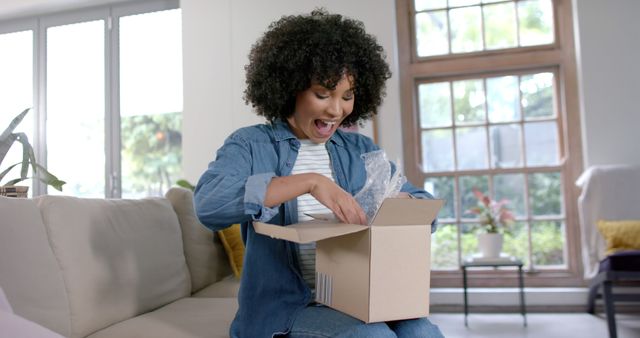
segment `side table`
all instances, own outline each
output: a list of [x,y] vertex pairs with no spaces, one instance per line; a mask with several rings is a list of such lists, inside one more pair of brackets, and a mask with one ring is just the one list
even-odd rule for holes
[[512,257],[508,259],[499,259],[494,261],[488,260],[469,260],[465,261],[460,265],[463,273],[464,306],[465,322],[466,328],[468,325],[467,316],[468,318],[468,296],[467,291],[468,287],[467,278],[467,271],[469,268],[484,267],[493,267],[493,268],[514,266],[518,268],[520,304],[520,311],[524,320],[524,326],[527,327],[526,311],[524,293],[523,268],[523,262],[520,260]]

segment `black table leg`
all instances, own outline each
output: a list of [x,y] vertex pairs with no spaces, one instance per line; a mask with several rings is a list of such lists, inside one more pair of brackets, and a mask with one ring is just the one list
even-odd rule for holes
[[519,266],[518,267],[519,280],[520,296],[520,303],[521,313],[523,317],[524,321],[524,326],[527,327],[526,310],[525,306],[524,287],[523,276],[522,265],[521,265]]
[[468,325],[467,319],[468,313],[468,307],[467,288],[467,271],[466,267],[462,267],[463,273],[463,282],[464,302],[464,312],[465,316],[464,319],[466,328]]

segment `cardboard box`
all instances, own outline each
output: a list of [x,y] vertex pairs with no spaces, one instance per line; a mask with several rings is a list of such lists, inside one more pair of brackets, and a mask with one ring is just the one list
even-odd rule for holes
[[431,224],[445,201],[438,200],[390,198],[384,201],[370,226],[347,224],[318,220],[283,226],[254,222],[254,228],[257,233],[302,244],[316,241],[316,301],[343,312],[368,323],[424,317],[429,314]]

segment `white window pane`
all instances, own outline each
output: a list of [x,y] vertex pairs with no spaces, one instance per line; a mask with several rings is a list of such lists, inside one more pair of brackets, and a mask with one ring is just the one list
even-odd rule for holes
[[440,223],[438,226],[438,230],[432,235],[431,246],[431,268],[435,270],[455,270],[459,269],[458,254],[457,228],[456,224],[444,224]]
[[513,47],[517,46],[517,33],[516,12],[514,3],[513,2],[485,6],[483,7],[484,23],[485,39],[486,49],[497,49]]
[[452,9],[449,13],[451,22],[451,48],[453,53],[461,53],[479,51],[483,49],[482,18],[481,10],[479,6]]
[[122,196],[128,198],[142,197],[151,195],[160,196],[181,176],[181,152],[182,92],[181,15],[178,9],[124,17],[120,18],[120,87],[122,187]]
[[484,169],[488,168],[488,153],[486,143],[486,131],[485,127],[472,127],[468,128],[456,128],[456,150],[458,170]]
[[[67,182],[64,188],[64,194],[86,197],[105,197],[105,147],[104,120],[105,114],[104,41],[104,20],[99,20],[69,25],[52,27],[47,30],[47,152],[48,168],[60,179]],[[59,193],[53,189],[47,189],[50,194]]]
[[531,228],[533,259],[534,266],[543,267],[563,267],[566,263],[566,228],[564,222],[556,221],[540,221],[538,222],[532,222]]
[[504,125],[491,126],[490,130],[490,136],[492,163],[492,168],[503,168],[522,167],[522,161],[521,129],[519,124],[508,124]]
[[420,11],[434,9],[439,9],[446,8],[447,6],[447,0],[416,0],[414,1],[415,9],[416,11]]
[[419,13],[415,16],[416,23],[417,55],[421,57],[448,54],[449,50],[448,25],[446,11],[435,11],[431,12]]
[[551,117],[555,117],[554,101],[554,74],[546,71],[545,73],[541,73],[526,75],[521,77],[520,87],[521,93],[521,102],[525,119],[530,119]]
[[459,189],[460,197],[459,204],[461,207],[462,214],[460,216],[467,219],[474,219],[478,216],[466,211],[478,205],[478,200],[473,191],[475,188],[489,197],[488,181],[488,177],[484,175],[479,176],[460,176],[459,183]]
[[527,223],[523,222],[514,222],[510,228],[510,232],[504,234],[503,253],[516,257],[522,260],[525,266],[529,266],[529,240]]
[[516,216],[526,216],[525,195],[525,179],[524,174],[502,174],[494,176],[494,182],[493,186],[494,192],[493,196],[496,201],[508,200],[506,207]]
[[460,223],[460,236],[461,246],[460,250],[462,259],[465,260],[469,259],[478,254],[479,251],[477,229],[480,224],[473,222],[475,223]]
[[[33,36],[33,31],[23,31],[14,33],[0,34],[0,133],[4,132],[12,120],[25,109],[33,106],[32,78],[33,60],[32,54]],[[22,147],[19,142],[15,142],[4,159],[0,159],[0,173],[12,165],[22,160]],[[35,112],[30,111],[14,131],[13,133],[24,132],[33,146],[33,128]],[[3,184],[20,176],[20,166],[17,166],[0,181]],[[22,181],[18,185],[29,185],[30,181]]]
[[471,124],[485,121],[485,96],[482,79],[470,79],[472,80],[453,81],[454,112],[456,125]]
[[418,89],[419,93],[420,124],[422,128],[442,127],[451,126],[452,124],[451,101],[450,82],[439,82],[441,83],[420,84]]
[[151,113],[170,113],[182,110],[182,53],[181,30],[181,15],[179,9],[163,11],[124,17],[120,18],[120,105],[121,115],[128,116]]
[[552,0],[530,0],[528,1],[522,1],[518,2],[518,9],[520,40],[520,46],[528,46],[554,43],[553,7]]
[[558,133],[557,126],[555,121],[548,121],[550,122],[531,123],[527,123],[524,125],[527,163],[527,165],[532,166],[557,165],[559,163],[558,140]]
[[486,82],[488,114],[490,122],[501,122],[516,121],[520,120],[520,108],[518,82],[517,76],[500,76],[502,77],[487,78]]
[[448,1],[449,7],[456,7],[473,5],[481,3],[480,2],[480,0],[450,0]]
[[431,177],[426,179],[424,183],[424,189],[436,198],[445,200],[445,203],[438,215],[439,220],[447,219],[451,219],[455,218],[455,201],[454,178],[443,176],[441,177]]
[[434,172],[452,170],[454,169],[453,154],[453,144],[452,131],[449,129],[435,129],[437,130],[423,131],[422,134],[422,149],[423,171],[426,172]]
[[529,188],[529,192],[532,214],[536,216],[544,216],[553,215],[560,216],[564,214],[563,208],[563,190],[561,176],[560,172],[552,172],[550,173],[534,173],[528,176]]

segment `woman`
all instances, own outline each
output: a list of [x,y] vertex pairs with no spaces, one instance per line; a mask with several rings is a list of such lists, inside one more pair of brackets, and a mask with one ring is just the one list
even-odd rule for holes
[[[342,222],[366,224],[365,214],[353,197],[364,185],[366,174],[361,154],[379,149],[368,137],[339,130],[340,126],[347,127],[370,118],[381,104],[386,80],[391,76],[382,51],[373,36],[366,33],[361,22],[315,10],[310,15],[288,16],[274,22],[253,47],[249,56],[245,96],[259,114],[267,119],[268,123],[240,129],[229,136],[197,184],[195,195],[197,213],[201,223],[216,231],[235,223],[241,223],[246,248],[239,297],[239,308],[231,327],[231,336],[244,338],[267,337],[442,337],[440,331],[425,318],[385,323],[366,324],[341,312],[313,303],[315,245],[301,245],[256,234],[250,223],[255,220],[284,226],[306,220],[306,213],[333,212]],[[402,191],[419,198],[432,198],[425,192],[405,183]]]

